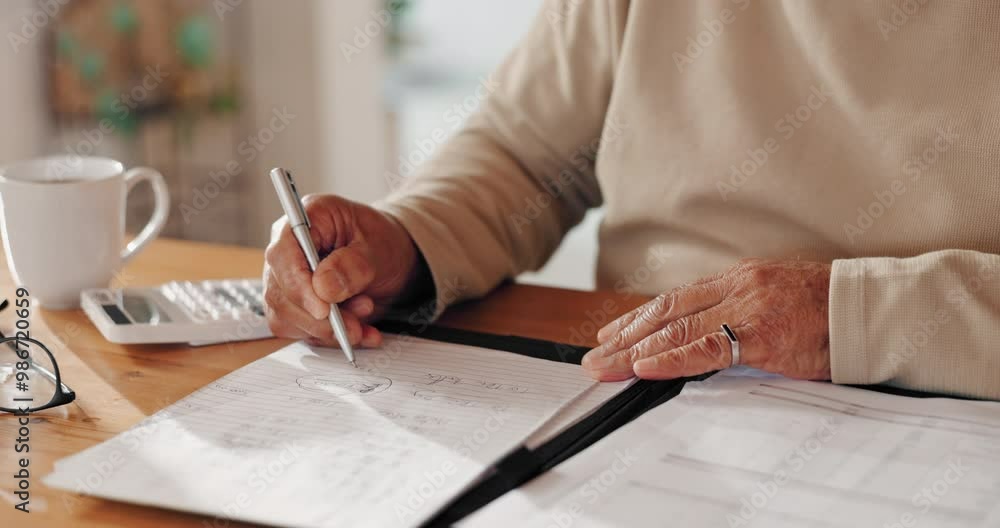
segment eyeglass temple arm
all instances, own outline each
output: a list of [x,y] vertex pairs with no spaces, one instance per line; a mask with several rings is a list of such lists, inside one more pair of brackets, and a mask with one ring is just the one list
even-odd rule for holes
[[[33,362],[29,356],[28,360],[32,363],[33,367],[39,371],[53,383],[58,383],[63,392],[68,393],[73,393],[73,391],[66,385],[57,380],[57,377],[47,369]],[[0,311],[2,311],[8,307],[9,302],[6,298],[2,301],[0,301]],[[19,352],[15,344],[9,341],[4,343],[16,353]],[[5,338],[6,336],[0,331],[0,338]]]
[[[36,370],[40,372],[54,384],[58,383],[63,392],[70,393],[74,392],[69,387],[57,379],[55,375],[47,369],[33,362],[30,356],[29,356],[28,360]],[[15,352],[18,352],[17,347],[11,342],[4,343]],[[2,338],[4,334],[0,333],[0,338]]]

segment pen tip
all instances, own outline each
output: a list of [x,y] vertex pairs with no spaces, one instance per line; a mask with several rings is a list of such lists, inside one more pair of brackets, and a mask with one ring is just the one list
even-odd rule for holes
[[353,368],[359,368],[356,361],[352,360],[350,363],[355,367]]

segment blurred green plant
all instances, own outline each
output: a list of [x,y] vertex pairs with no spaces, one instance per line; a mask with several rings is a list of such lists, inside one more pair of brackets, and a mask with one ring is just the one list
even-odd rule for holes
[[[182,66],[176,71],[171,71],[171,82],[157,89],[172,90],[153,103],[141,106],[123,105],[120,97],[132,87],[109,79],[111,66],[104,50],[92,49],[75,34],[73,24],[66,24],[56,28],[54,36],[54,58],[76,73],[94,92],[89,112],[99,120],[107,119],[114,124],[116,132],[126,136],[134,136],[144,121],[165,114],[173,121],[175,136],[187,143],[192,142],[197,121],[204,116],[234,113],[240,109],[239,74],[231,66],[224,79],[218,79],[212,68],[217,68],[217,27],[205,12],[196,12],[172,23],[171,44]],[[139,14],[136,9],[136,2],[145,0],[117,0],[97,19],[108,27],[106,31],[129,49],[133,49],[138,45],[136,39],[141,38]],[[409,0],[389,0],[399,4],[407,4]],[[136,77],[145,72],[134,71]],[[202,88],[207,79],[209,88]]]
[[385,9],[390,15],[390,20],[386,36],[387,41],[386,43],[387,51],[390,55],[397,56],[401,51],[407,42],[406,33],[406,22],[414,6],[415,0],[385,0]]
[[134,34],[138,26],[138,20],[135,12],[132,6],[124,2],[119,2],[111,9],[110,18],[112,26],[116,31],[122,34]]
[[182,59],[187,64],[192,67],[202,69],[211,65],[214,57],[214,34],[212,24],[205,15],[195,15],[182,22],[177,32],[176,39],[176,46]]

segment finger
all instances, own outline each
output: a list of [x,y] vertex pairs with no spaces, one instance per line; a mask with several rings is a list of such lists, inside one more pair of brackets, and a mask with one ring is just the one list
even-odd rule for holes
[[[639,361],[634,364],[634,374],[643,379],[660,380],[694,376],[708,372],[728,368],[733,360],[729,339],[720,331],[708,335],[692,343]],[[738,333],[738,328],[733,330]],[[741,341],[741,346],[746,344]]]
[[624,327],[632,323],[649,309],[651,305],[658,301],[666,301],[670,300],[670,296],[686,290],[703,287],[716,282],[723,278],[725,274],[717,274],[717,275],[706,277],[689,284],[676,288],[655,300],[638,307],[623,315],[603,327],[598,331],[597,336],[599,343],[603,343],[618,333],[619,329]]
[[317,320],[325,317],[329,310],[329,303],[323,301],[314,290],[312,284],[312,274],[307,261],[297,241],[289,228],[286,225],[268,247],[265,256],[266,263],[281,289],[292,304],[302,307]]
[[718,305],[705,311],[694,313],[670,322],[658,331],[654,332],[637,343],[624,349],[603,356],[588,354],[583,361],[583,366],[595,376],[608,376],[626,380],[634,374],[633,366],[636,362],[689,344],[719,330],[730,310],[724,305]]
[[273,335],[280,337],[299,339],[311,337],[310,333],[303,328],[306,324],[315,320],[310,314],[300,307],[292,304],[282,291],[274,278],[273,274],[267,273],[265,281],[264,299],[265,303],[265,313],[269,327]]
[[375,308],[374,302],[372,298],[366,295],[358,295],[341,304],[340,307],[343,310],[353,314],[361,321],[366,322],[374,314]]
[[[311,336],[317,340],[322,346],[334,348],[341,348],[340,343],[338,342],[329,319],[317,320],[314,319],[309,322],[303,324],[302,328]],[[361,343],[364,333],[363,326],[360,321],[354,314],[341,310],[341,319],[343,320],[350,344],[355,346]]]
[[686,316],[711,308],[722,302],[725,297],[725,290],[723,281],[713,281],[679,288],[660,296],[629,314],[619,319],[613,336],[607,339],[598,347],[588,352],[587,356],[591,356],[595,359],[611,355],[631,347],[671,322]]
[[356,241],[344,247],[336,249],[321,261],[315,273],[312,277],[312,288],[320,298],[328,304],[340,303],[365,291],[373,283],[375,276],[375,271],[367,243],[360,241]]
[[[359,345],[364,348],[376,348],[382,345],[383,339],[381,332],[372,326],[370,325],[363,325],[363,334]],[[332,344],[327,340],[310,337],[305,340],[311,345],[325,347],[336,346],[336,342]]]
[[382,345],[383,339],[381,332],[371,325],[364,325],[363,330],[363,335],[360,343],[362,347],[369,348],[376,348]]
[[296,339],[308,339],[312,337],[293,324],[288,323],[284,320],[279,318],[273,318],[268,316],[267,320],[269,329],[272,335],[279,338]]
[[[316,319],[302,308],[291,302],[278,283],[273,273],[268,273],[264,296],[268,311],[269,326],[274,321],[272,332],[283,337],[313,338],[329,346],[338,345],[329,319],[329,310],[323,319]],[[342,316],[351,344],[356,344],[361,340],[362,334],[361,324],[356,315],[342,312]],[[275,332],[276,329],[282,333]]]

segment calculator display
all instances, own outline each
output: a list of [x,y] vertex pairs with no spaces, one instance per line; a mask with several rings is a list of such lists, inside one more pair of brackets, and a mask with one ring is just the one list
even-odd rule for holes
[[172,321],[167,313],[160,309],[152,299],[139,295],[134,295],[124,294],[121,306],[132,321],[139,324],[158,324]]
[[152,298],[139,294],[119,293],[117,302],[103,304],[102,308],[116,325],[141,324],[156,325],[172,321],[167,313],[158,306]]

